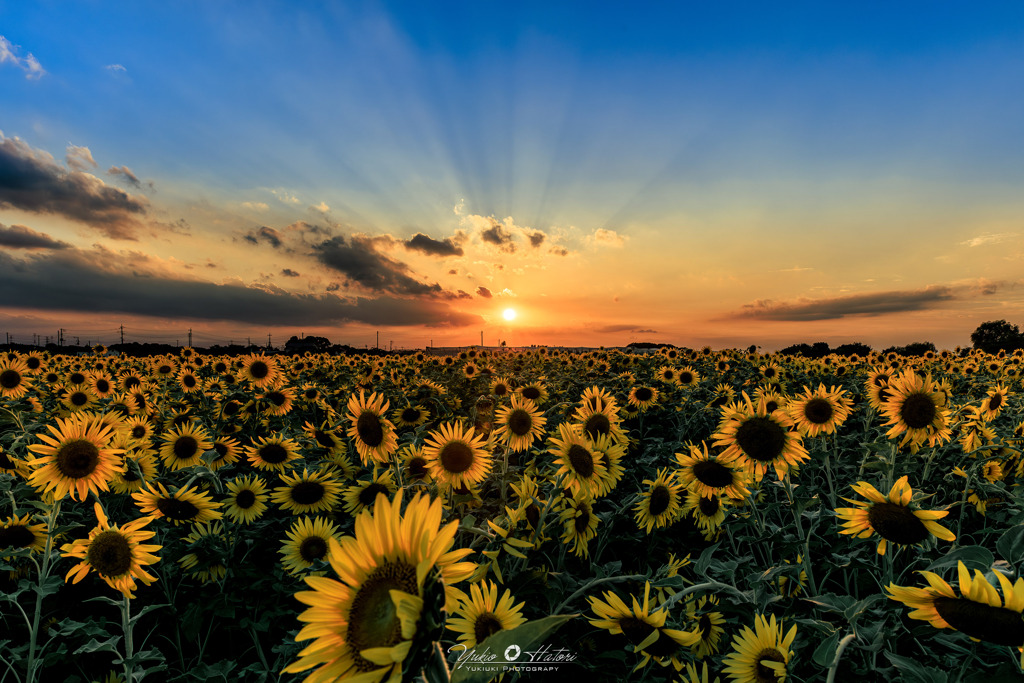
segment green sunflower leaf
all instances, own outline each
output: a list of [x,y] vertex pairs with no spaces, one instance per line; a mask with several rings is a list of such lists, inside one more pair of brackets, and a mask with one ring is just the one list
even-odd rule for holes
[[1000,556],[1012,565],[1016,565],[1024,561],[1024,524],[1020,524],[1010,528],[1004,532],[996,543],[996,548]]

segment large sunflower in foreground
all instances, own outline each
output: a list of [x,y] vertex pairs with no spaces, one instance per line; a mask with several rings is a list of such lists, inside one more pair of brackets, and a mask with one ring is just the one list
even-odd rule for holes
[[390,404],[383,396],[374,392],[367,398],[362,390],[358,395],[352,394],[347,402],[348,418],[351,424],[347,432],[355,445],[363,464],[369,466],[372,462],[389,463],[391,455],[397,450],[397,436],[393,423],[384,417]]
[[755,629],[744,626],[740,634],[734,637],[732,644],[733,651],[723,659],[724,668],[722,672],[730,675],[730,681],[737,683],[775,683],[785,680],[787,673],[787,665],[793,654],[790,648],[795,638],[797,630],[796,624],[783,636],[783,624],[777,621],[774,614],[769,620],[759,613],[755,618]]
[[734,413],[732,418],[724,420],[715,436],[714,446],[725,447],[718,459],[723,462],[736,462],[743,466],[755,476],[758,482],[762,479],[769,466],[773,467],[781,481],[791,468],[795,468],[809,457],[799,434],[791,429],[793,420],[780,409],[768,414],[765,399],[759,399],[756,406],[744,392],[743,402],[738,405],[738,412]]
[[460,606],[455,612],[455,616],[447,621],[447,628],[459,634],[458,641],[463,643],[467,648],[474,648],[490,636],[503,630],[510,630],[526,622],[521,613],[524,603],[515,604],[511,592],[506,589],[499,600],[498,596],[499,586],[491,581],[483,581],[470,586],[470,594],[461,596]]
[[88,537],[62,546],[62,556],[83,560],[68,572],[65,579],[77,584],[93,569],[106,583],[130,598],[137,587],[136,579],[148,585],[156,581],[156,577],[146,572],[144,566],[156,563],[161,559],[150,553],[160,550],[162,546],[141,543],[154,537],[155,532],[143,529],[152,521],[151,517],[139,518],[120,527],[109,524],[108,519],[99,503],[94,503],[94,510],[99,524],[90,531]]
[[915,609],[907,615],[913,619],[927,621],[936,628],[951,628],[962,632],[974,639],[1019,648],[1024,646],[1024,578],[1018,577],[1014,583],[998,570],[992,570],[1002,589],[1002,597],[978,569],[972,578],[970,572],[962,562],[958,562],[959,596],[947,582],[933,572],[920,571],[930,585],[925,588],[903,587],[891,583],[887,588],[890,599],[899,601]]
[[31,383],[27,377],[30,371],[24,359],[18,358],[11,360],[3,357],[0,361],[0,397],[12,399],[17,399],[27,393]]
[[861,538],[867,538],[876,533],[881,537],[877,550],[878,554],[884,555],[889,542],[900,545],[912,545],[920,543],[932,536],[949,541],[955,540],[955,534],[934,521],[948,516],[948,510],[923,510],[910,507],[914,492],[908,483],[908,477],[904,476],[895,482],[887,498],[869,483],[863,481],[850,486],[868,501],[859,501],[843,498],[858,507],[852,508],[838,508],[834,511],[840,519],[845,520],[839,533]]
[[299,653],[299,659],[284,669],[283,673],[297,673],[318,667],[306,680],[320,682],[343,680],[397,683],[402,680],[403,666],[413,647],[425,601],[425,581],[436,569],[446,590],[448,606],[454,608],[459,595],[452,585],[471,576],[477,565],[462,561],[473,550],[452,548],[459,522],[455,520],[442,525],[442,503],[420,494],[412,498],[402,514],[402,492],[398,493],[393,503],[381,495],[371,511],[361,513],[355,520],[354,535],[329,541],[328,561],[339,579],[308,576],[305,580],[312,590],[296,593],[296,599],[309,606],[298,618],[305,623],[295,640],[314,640]]
[[891,380],[887,389],[889,395],[882,407],[882,413],[889,419],[884,425],[892,428],[887,433],[888,438],[893,439],[902,435],[901,447],[909,444],[915,449],[926,442],[931,446],[947,441],[952,437],[949,422],[950,412],[946,407],[946,396],[932,379],[930,375],[922,377],[911,370],[907,370]]
[[485,447],[486,443],[483,436],[476,436],[474,427],[465,428],[461,422],[450,422],[441,425],[440,429],[429,433],[424,444],[423,453],[432,476],[437,482],[455,488],[475,486],[484,480],[492,469],[492,457]]
[[109,446],[115,432],[110,426],[104,425],[92,416],[83,414],[57,420],[57,426],[47,425],[51,435],[40,434],[36,437],[45,443],[27,446],[37,457],[27,463],[35,469],[28,477],[29,483],[45,492],[52,491],[55,498],[59,500],[70,494],[73,499],[84,500],[90,491],[96,495],[100,490],[109,491],[109,481],[115,472],[122,469],[119,454],[124,450]]

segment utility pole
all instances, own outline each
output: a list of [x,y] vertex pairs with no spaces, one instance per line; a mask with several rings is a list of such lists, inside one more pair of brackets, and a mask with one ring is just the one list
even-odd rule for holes
[[188,333],[188,347],[192,348],[192,330],[193,329],[189,328]]
[[269,332],[268,334],[268,341],[267,348],[270,349],[272,348],[271,338],[271,334]]
[[122,323],[120,326],[120,342],[123,346],[124,342],[124,328]]
[[481,331],[480,334],[480,340],[481,338],[480,344],[482,348],[484,343],[483,340],[483,331]]
[[376,339],[375,348],[378,348],[379,350],[379,329],[376,333]]
[[63,328],[60,328],[58,334],[58,346],[61,347],[63,346]]

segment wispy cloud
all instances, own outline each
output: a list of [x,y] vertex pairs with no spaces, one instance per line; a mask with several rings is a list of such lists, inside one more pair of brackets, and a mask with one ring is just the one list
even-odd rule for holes
[[110,64],[103,67],[108,70],[115,73],[123,73],[127,71],[126,67],[119,63]]
[[65,160],[68,167],[74,171],[87,172],[98,167],[97,161],[96,163],[89,148],[85,146],[77,146],[69,144],[66,149]]
[[946,286],[935,286],[915,291],[892,291],[819,299],[800,299],[794,302],[782,302],[770,300],[759,300],[743,306],[742,310],[726,317],[733,319],[751,318],[784,321],[806,321],[836,319],[851,316],[875,316],[927,309],[956,298],[953,288]]
[[23,57],[20,56],[20,46],[14,45],[5,37],[0,34],[0,65],[9,63],[22,70],[25,74],[26,79],[33,80],[37,80],[47,73],[46,72],[35,57],[30,52]]
[[56,240],[45,233],[36,232],[24,225],[17,225],[5,226],[0,223],[0,247],[31,250],[42,249],[64,249],[70,247],[68,243]]
[[997,244],[1017,237],[1019,233],[986,233],[964,241],[959,244],[971,247],[975,247],[992,244]]
[[588,242],[597,246],[616,248],[623,248],[629,237],[618,234],[613,230],[600,228],[586,238]]

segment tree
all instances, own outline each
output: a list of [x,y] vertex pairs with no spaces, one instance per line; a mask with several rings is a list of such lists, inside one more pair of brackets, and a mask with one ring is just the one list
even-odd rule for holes
[[974,348],[996,355],[1000,350],[1010,352],[1017,349],[1024,348],[1024,337],[1021,333],[1018,326],[1010,323],[1005,320],[983,322],[971,335],[971,340]]

